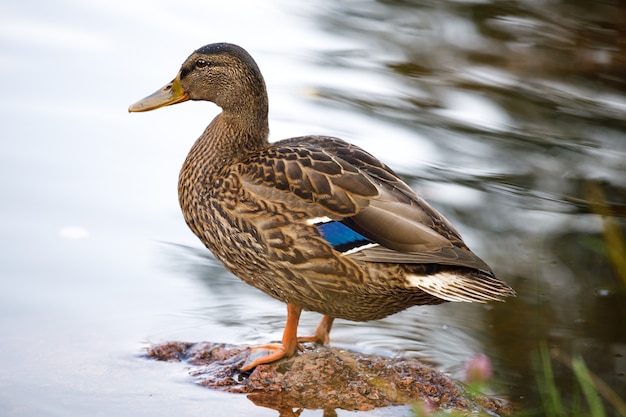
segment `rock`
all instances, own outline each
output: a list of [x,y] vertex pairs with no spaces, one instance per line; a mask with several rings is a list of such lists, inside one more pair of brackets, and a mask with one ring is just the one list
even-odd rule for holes
[[452,379],[412,358],[388,357],[360,353],[338,348],[318,345],[292,357],[256,367],[252,372],[240,373],[239,368],[250,359],[251,350],[247,347],[207,342],[197,343],[167,342],[148,347],[148,357],[163,361],[184,361],[192,367],[190,373],[200,385],[229,392],[249,394],[249,398],[258,405],[278,409],[282,415],[290,415],[292,408],[323,409],[368,410],[379,407],[407,404],[420,401],[428,405],[429,409],[448,409],[463,413],[475,413],[481,410],[492,414],[508,414],[511,410],[496,399],[470,393]]

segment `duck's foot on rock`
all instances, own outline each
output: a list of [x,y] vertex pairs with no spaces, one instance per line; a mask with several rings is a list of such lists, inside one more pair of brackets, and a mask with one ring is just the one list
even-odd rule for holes
[[208,342],[196,343],[168,342],[148,347],[148,357],[164,361],[184,361],[192,366],[190,373],[200,385],[231,392],[250,393],[250,399],[259,405],[277,404],[294,408],[363,410],[422,401],[432,409],[451,409],[467,413],[483,410],[491,413],[508,414],[510,409],[497,400],[489,397],[469,394],[452,379],[412,358],[388,357],[364,354],[337,348],[317,345],[314,349],[268,364],[260,365],[250,372],[240,373],[241,367],[255,359],[249,355],[260,353],[245,347]]

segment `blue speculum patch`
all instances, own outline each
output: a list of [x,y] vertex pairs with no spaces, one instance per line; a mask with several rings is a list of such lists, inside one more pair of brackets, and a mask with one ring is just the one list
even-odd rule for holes
[[333,221],[316,225],[325,240],[329,242],[335,250],[342,252],[348,251],[371,243],[373,242],[355,231],[341,222]]

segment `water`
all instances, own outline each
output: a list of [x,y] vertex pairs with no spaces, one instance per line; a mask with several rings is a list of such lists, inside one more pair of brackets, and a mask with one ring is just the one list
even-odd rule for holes
[[[243,396],[213,392],[192,385],[183,365],[155,363],[140,357],[146,343],[172,340],[259,343],[280,337],[286,308],[228,274],[203,249],[185,225],[176,202],[177,173],[191,144],[219,109],[207,103],[188,103],[140,115],[126,114],[128,105],[170,81],[191,50],[214,41],[238,42],[252,53],[266,77],[270,96],[272,140],[309,133],[336,135],[368,149],[393,167],[459,228],[469,245],[518,291],[518,299],[486,306],[456,305],[416,308],[374,323],[336,322],[331,343],[368,352],[414,355],[459,378],[464,364],[474,353],[485,352],[495,363],[494,391],[531,410],[541,403],[530,358],[541,340],[565,353],[580,352],[590,368],[621,396],[626,398],[626,298],[618,267],[624,254],[626,199],[626,108],[623,39],[624,10],[617,3],[559,2],[323,2],[312,7],[277,1],[268,4],[240,1],[208,6],[205,2],[73,2],[19,2],[0,6],[0,69],[4,82],[0,105],[3,129],[0,157],[2,203],[0,267],[0,409],[2,415],[207,415],[278,415],[274,410],[256,407]],[[573,384],[567,368],[555,363],[558,386],[567,397]],[[407,407],[361,413],[365,415],[410,415]],[[319,316],[305,313],[300,329],[313,329]],[[302,415],[321,415],[321,411],[305,410]]]

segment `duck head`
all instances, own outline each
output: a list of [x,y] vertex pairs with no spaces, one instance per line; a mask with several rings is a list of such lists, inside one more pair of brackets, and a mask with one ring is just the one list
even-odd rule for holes
[[167,85],[129,107],[129,112],[141,112],[148,111],[189,100],[199,100],[210,101],[221,107],[224,112],[240,113],[246,113],[252,110],[267,113],[267,95],[264,81],[258,66],[249,54],[242,48],[236,45],[227,43],[216,43],[204,46],[196,50],[186,59],[176,77]]

